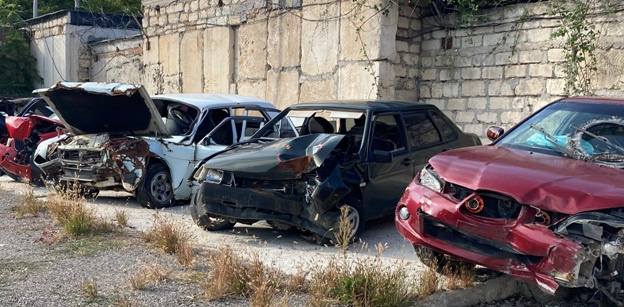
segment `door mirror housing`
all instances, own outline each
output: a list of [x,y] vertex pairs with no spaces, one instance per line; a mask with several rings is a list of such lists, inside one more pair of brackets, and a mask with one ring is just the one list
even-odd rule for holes
[[375,162],[384,163],[391,163],[393,159],[392,154],[392,152],[388,151],[378,150],[374,150],[373,153],[373,155]]
[[491,141],[495,141],[503,135],[505,131],[503,128],[496,126],[491,126],[486,130],[486,134],[489,140],[490,139]]

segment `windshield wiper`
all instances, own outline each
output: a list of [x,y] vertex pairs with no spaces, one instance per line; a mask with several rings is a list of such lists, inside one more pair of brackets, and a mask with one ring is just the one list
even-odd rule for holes
[[552,145],[554,145],[559,152],[564,154],[572,158],[578,159],[578,155],[573,152],[566,147],[561,145],[557,142],[556,138],[547,132],[541,127],[532,124],[531,123],[530,128],[535,130],[539,132],[543,135],[545,140],[549,141]]
[[617,150],[621,153],[624,154],[624,148],[618,145],[613,143],[606,138],[607,137],[597,135],[582,128],[572,125],[571,127],[576,130],[584,133],[605,144]]

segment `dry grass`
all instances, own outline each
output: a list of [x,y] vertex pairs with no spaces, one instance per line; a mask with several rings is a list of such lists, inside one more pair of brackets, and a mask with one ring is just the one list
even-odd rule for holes
[[146,288],[151,285],[156,285],[161,282],[167,279],[171,271],[171,270],[155,264],[145,264],[147,265],[142,265],[141,269],[136,273],[130,276],[129,279],[131,289],[136,290],[141,290]]
[[183,265],[192,267],[194,260],[193,248],[191,242],[193,237],[188,227],[183,224],[172,219],[155,214],[152,225],[148,230],[144,232],[142,236],[145,241],[154,245],[167,253],[176,255],[179,262]]
[[476,275],[476,271],[474,265],[458,261],[448,261],[442,269],[442,274],[447,278],[445,283],[446,289],[451,290],[462,288],[470,287],[474,285],[474,280]]
[[438,261],[434,256],[430,259],[422,259],[422,261],[429,261],[428,267],[426,271],[421,274],[419,278],[416,290],[419,297],[427,296],[432,294],[438,290],[440,282],[439,277],[436,272],[436,268],[438,267]]
[[92,280],[88,280],[84,281],[82,286],[85,296],[92,299],[98,297],[99,295],[97,284],[95,279],[90,279]]
[[18,205],[14,207],[15,213],[17,218],[21,218],[27,215],[33,216],[37,216],[41,213],[46,212],[47,208],[45,201],[38,199],[35,195],[32,189],[25,194],[20,198]]
[[120,294],[118,297],[115,305],[119,307],[134,307],[139,305],[133,300],[129,297],[123,294]]
[[306,279],[310,272],[299,269],[295,274],[291,275],[287,278],[287,282],[285,286],[287,292],[292,293],[304,293],[308,291],[308,283]]
[[104,221],[97,217],[94,211],[87,208],[84,199],[78,198],[66,194],[52,195],[48,199],[48,208],[57,223],[63,227],[67,233],[74,235],[90,235],[111,232],[114,226],[108,222]]
[[251,306],[272,306],[272,302],[280,288],[280,280],[283,275],[275,270],[269,269],[263,265],[258,255],[254,254],[251,260],[246,260],[235,255],[230,247],[218,249],[210,260],[211,271],[201,285],[204,290],[205,296],[208,300],[213,300],[228,297],[244,297],[248,298]]
[[122,228],[127,226],[129,218],[127,212],[123,210],[119,209],[116,209],[118,210],[115,210],[115,221],[116,219],[117,226]]

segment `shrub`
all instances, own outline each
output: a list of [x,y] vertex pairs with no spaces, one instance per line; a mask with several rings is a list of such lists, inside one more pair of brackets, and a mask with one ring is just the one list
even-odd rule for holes
[[188,227],[170,218],[162,217],[156,213],[154,216],[152,225],[142,236],[145,241],[154,245],[167,253],[176,255],[180,263],[187,266],[192,266],[193,260],[193,249],[191,243],[193,237]]
[[21,197],[19,202],[15,209],[16,217],[21,218],[27,215],[33,216],[37,216],[41,213],[46,211],[47,207],[45,202],[39,199],[34,195],[34,191],[31,189],[25,194]]

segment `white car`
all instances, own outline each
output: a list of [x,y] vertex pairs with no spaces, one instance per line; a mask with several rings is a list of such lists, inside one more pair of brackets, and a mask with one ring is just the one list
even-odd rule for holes
[[[43,170],[47,177],[61,183],[76,182],[89,193],[96,193],[100,190],[124,190],[135,194],[140,204],[145,207],[158,208],[169,206],[180,200],[189,200],[192,193],[192,183],[188,180],[196,164],[203,159],[236,143],[244,141],[279,112],[271,103],[259,99],[236,95],[208,94],[177,94],[149,96],[143,86],[114,83],[79,83],[61,82],[51,87],[35,91],[45,99],[64,124],[69,133],[40,143],[35,153],[34,164]],[[295,127],[286,119],[284,129],[296,134]]]

